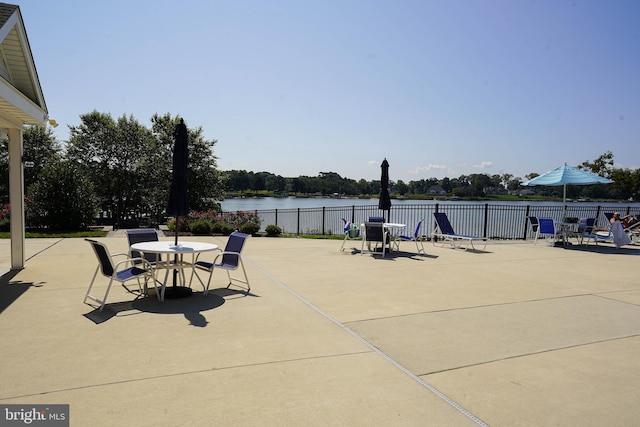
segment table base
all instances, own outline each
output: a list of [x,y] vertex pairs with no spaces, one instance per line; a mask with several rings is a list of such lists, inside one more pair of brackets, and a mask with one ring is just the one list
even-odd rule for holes
[[192,289],[188,287],[182,286],[167,286],[165,289],[164,298],[173,299],[189,297],[192,293]]

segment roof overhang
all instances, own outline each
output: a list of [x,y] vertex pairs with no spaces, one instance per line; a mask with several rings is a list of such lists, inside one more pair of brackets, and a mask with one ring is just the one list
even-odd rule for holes
[[4,3],[0,3],[0,126],[21,127],[26,124],[33,125],[45,125],[48,118],[48,113],[21,15],[19,7]]

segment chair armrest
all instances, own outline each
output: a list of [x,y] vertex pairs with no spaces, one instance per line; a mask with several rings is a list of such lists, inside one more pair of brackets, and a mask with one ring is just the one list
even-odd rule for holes
[[152,266],[146,259],[139,257],[136,258],[128,258],[124,260],[117,262],[114,267],[114,271],[118,271],[118,269],[120,265],[130,263],[132,267],[138,264],[138,266],[141,262],[143,269],[148,270],[152,269]]

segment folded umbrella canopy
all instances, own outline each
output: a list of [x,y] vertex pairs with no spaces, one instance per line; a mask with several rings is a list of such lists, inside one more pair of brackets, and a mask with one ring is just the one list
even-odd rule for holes
[[522,186],[563,186],[563,200],[565,215],[566,217],[566,189],[567,185],[583,185],[606,184],[612,183],[614,181],[591,172],[570,166],[565,164],[553,170],[547,172],[523,183]]
[[379,209],[387,212],[386,222],[389,222],[391,203],[390,197],[388,189],[389,185],[389,164],[385,157],[381,165],[381,188],[379,198]]
[[[179,123],[174,130],[174,135],[175,143],[173,153],[173,165],[171,185],[168,198],[167,209],[167,216],[176,216],[175,231],[175,245],[178,246],[178,241],[180,217],[189,214],[189,208],[187,182],[188,160],[188,131],[183,119],[181,118]],[[176,282],[177,270],[174,270],[173,281],[173,287],[166,289],[165,297],[170,298],[175,298],[190,295],[192,289],[185,287],[177,287]]]

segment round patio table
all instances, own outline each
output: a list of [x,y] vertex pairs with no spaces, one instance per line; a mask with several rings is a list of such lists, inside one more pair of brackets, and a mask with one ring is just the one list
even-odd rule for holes
[[[150,241],[132,244],[130,249],[138,251],[144,254],[163,254],[162,260],[155,264],[153,273],[154,281],[161,284],[161,289],[158,293],[158,299],[164,302],[165,292],[169,298],[187,296],[191,294],[191,287],[183,286],[176,286],[174,281],[173,287],[167,288],[167,281],[171,270],[177,271],[185,268],[189,268],[193,269],[196,255],[200,253],[214,251],[218,249],[218,245],[202,242],[182,241],[177,244],[169,241]],[[160,281],[157,277],[160,270],[165,269],[164,281]],[[191,254],[191,261],[184,261],[184,254]],[[184,274],[181,275],[184,283]]]

